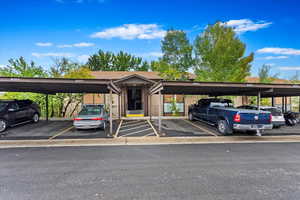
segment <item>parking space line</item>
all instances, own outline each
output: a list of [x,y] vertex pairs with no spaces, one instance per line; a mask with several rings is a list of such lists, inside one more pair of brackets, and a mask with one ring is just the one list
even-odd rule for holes
[[201,130],[214,136],[218,137],[218,135],[214,133],[211,131],[210,131],[207,129],[197,125],[187,120],[183,120],[186,122]]
[[68,128],[63,130],[60,132],[50,137],[49,140],[55,139],[54,138],[59,136],[65,133],[74,128],[73,126],[72,126]]
[[115,134],[115,137],[118,137],[119,131],[123,122],[123,120],[121,120],[117,130]]
[[138,122],[134,124],[135,123],[128,124],[130,125],[123,124],[122,128],[123,127],[135,126],[136,125],[145,123],[145,121],[140,121],[142,122]]
[[125,125],[132,124],[140,122],[139,120],[132,120],[134,121],[129,121],[122,123]]
[[150,136],[152,135],[155,136],[155,133],[153,132],[150,133],[143,136],[141,137],[145,137]]
[[154,127],[150,121],[151,120],[147,120],[147,121],[153,130],[156,136],[159,137],[161,135],[159,135]]
[[145,131],[150,130],[153,128],[149,128],[147,129],[146,129],[134,132],[130,133],[120,136],[121,137],[123,137],[131,135]]
[[146,126],[147,126],[147,124],[143,124],[145,125],[142,125],[130,128],[126,129],[122,129],[121,131],[126,131],[135,129],[140,128]]

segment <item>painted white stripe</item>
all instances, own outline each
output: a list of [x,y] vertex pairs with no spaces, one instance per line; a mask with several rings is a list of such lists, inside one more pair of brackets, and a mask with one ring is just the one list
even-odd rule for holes
[[142,125],[131,128],[126,129],[122,129],[118,132],[128,131],[129,130],[133,130],[139,128],[148,126],[148,124],[144,124],[146,125]]
[[134,132],[123,135],[120,137],[123,137],[136,134],[144,131],[152,130],[152,128],[147,128],[149,129],[146,129]]
[[147,122],[145,121],[141,122],[140,122],[133,124],[131,124],[127,125],[123,123],[122,127],[127,127],[134,126],[145,123]]

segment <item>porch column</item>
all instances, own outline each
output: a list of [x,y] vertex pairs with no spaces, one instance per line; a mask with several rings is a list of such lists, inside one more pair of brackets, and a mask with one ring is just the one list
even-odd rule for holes
[[47,123],[49,119],[49,113],[48,115],[49,111],[49,102],[48,95],[47,93],[45,97],[46,109],[46,119]]
[[149,98],[149,112],[150,122],[152,119],[152,109],[151,111],[152,103],[152,99],[151,101],[152,97],[151,99],[152,95],[150,93]]
[[282,98],[282,113],[286,112],[284,110],[284,100],[285,100],[283,96]]
[[159,132],[161,135],[161,91],[159,91],[159,109],[158,110],[159,114],[158,118]]
[[118,95],[118,117],[120,121],[121,118],[121,95]]
[[274,97],[271,98],[272,106],[273,108],[275,105],[275,101]]
[[113,133],[113,130],[112,127],[113,129],[112,124],[112,90],[110,90],[110,135],[114,134]]
[[261,92],[259,91],[257,95],[257,106],[258,110],[260,110],[261,104]]

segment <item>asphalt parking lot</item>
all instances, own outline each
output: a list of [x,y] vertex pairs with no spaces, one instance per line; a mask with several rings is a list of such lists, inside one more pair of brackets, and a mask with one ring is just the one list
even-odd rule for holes
[[[167,120],[162,120],[162,130],[163,136],[168,137],[183,137],[194,136],[192,137],[199,136],[220,136],[216,128],[207,124],[202,122],[196,121],[190,122],[192,121],[181,119],[169,119]],[[284,126],[280,128],[276,128],[271,130],[268,130],[264,131],[263,135],[268,136],[273,136],[296,135],[300,135],[300,124],[297,125],[292,127],[293,126]],[[255,133],[251,132],[236,132],[233,134],[229,136],[246,136],[255,135]],[[153,120],[153,123],[158,130],[158,120]]]
[[[29,123],[10,128],[1,134],[0,140],[9,140],[40,139],[62,139],[107,138],[113,138],[109,133],[109,129],[105,130],[98,129],[84,130],[76,130],[72,125],[72,121],[64,121],[41,121],[37,124]],[[216,128],[198,121],[191,121],[183,119],[164,119],[162,122],[162,137],[196,137],[211,136],[213,137],[220,136]],[[124,120],[119,132],[118,137],[143,137],[156,136],[155,132],[147,120]],[[277,129],[267,130],[262,134],[265,136],[275,136],[296,135],[300,135],[300,124],[294,127],[286,126]],[[233,134],[233,136],[247,136],[254,135],[254,133],[244,132],[238,132]],[[113,121],[113,132],[116,132],[119,124],[118,120]],[[158,120],[152,120],[151,123],[156,130],[158,130]]]
[[[80,130],[76,130],[73,126],[73,121],[45,121],[41,120],[40,122],[35,124],[33,123],[29,123],[16,126],[8,129],[3,133],[1,135],[0,139],[5,140],[9,140],[14,139],[18,140],[27,139],[57,139],[80,138],[112,138],[109,134],[109,130],[104,131],[100,129]],[[113,129],[115,130],[117,126],[117,120],[113,124]]]

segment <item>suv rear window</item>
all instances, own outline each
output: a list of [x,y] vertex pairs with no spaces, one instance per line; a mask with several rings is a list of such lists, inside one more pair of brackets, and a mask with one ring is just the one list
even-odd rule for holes
[[8,103],[6,102],[0,102],[0,111],[1,111],[7,107]]
[[261,109],[265,111],[272,112],[270,113],[274,116],[281,116],[282,114],[281,110],[274,108],[264,108],[266,109]]
[[95,105],[86,105],[86,107],[85,105],[79,113],[79,115],[100,115],[102,113],[103,107],[104,106],[98,105],[99,106]]
[[32,102],[28,100],[24,100],[22,101],[17,101],[18,106],[21,108],[23,108],[30,105],[31,103]]

